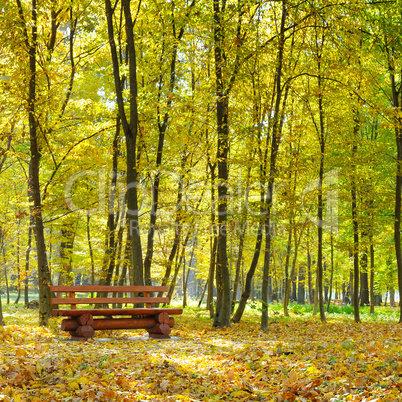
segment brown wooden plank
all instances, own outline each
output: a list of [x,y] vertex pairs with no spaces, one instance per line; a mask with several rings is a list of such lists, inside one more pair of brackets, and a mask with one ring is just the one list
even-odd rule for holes
[[108,286],[96,285],[68,286],[70,285],[63,286],[52,285],[50,288],[51,292],[168,292],[168,286]]
[[[148,317],[134,318],[115,318],[111,319],[103,318],[94,319],[90,325],[94,330],[117,329],[143,329],[152,328],[159,324],[155,316],[146,316]],[[76,331],[80,326],[76,319],[73,318],[63,319],[61,326],[61,330],[66,331]],[[166,323],[171,327],[175,326],[174,325],[174,318],[170,316]]]
[[[69,297],[71,298],[75,298],[75,292],[71,291],[69,293]],[[73,309],[77,308],[76,307],[76,305],[72,304],[71,304],[70,308]]]
[[139,316],[156,315],[165,312],[171,315],[177,315],[182,314],[183,310],[184,309],[168,308],[121,308],[113,308],[109,309],[78,309],[74,310],[68,309],[56,309],[52,310],[53,316],[57,316],[74,317],[79,316],[85,313],[90,314],[94,316],[117,316],[119,315],[124,316],[141,315]]
[[51,301],[52,304],[69,304],[73,305],[82,304],[103,304],[128,303],[133,304],[156,303],[169,303],[169,298],[165,297],[125,297],[121,298],[117,297],[112,297],[106,298],[102,297],[100,298],[52,298]]

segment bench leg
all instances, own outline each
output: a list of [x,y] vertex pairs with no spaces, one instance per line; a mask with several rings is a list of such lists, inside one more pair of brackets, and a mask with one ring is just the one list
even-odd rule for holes
[[78,327],[76,331],[68,331],[70,335],[70,339],[75,340],[87,340],[93,337],[94,332],[95,332],[93,328],[92,327],[88,325],[89,326],[82,326]]
[[[157,315],[156,318],[157,323],[154,327],[147,329],[150,338],[159,339],[170,339],[171,326],[174,326],[174,322],[173,318],[169,316],[166,312],[164,312]],[[171,325],[170,327],[169,322]],[[172,321],[173,320],[173,324]]]
[[[93,327],[92,327],[94,320],[92,315],[88,313],[85,313],[75,319],[71,319],[63,320],[61,326],[61,330],[67,330],[70,334],[70,339],[75,340],[87,340],[93,337],[95,331]],[[75,330],[68,330],[67,328],[71,329],[71,323]]]

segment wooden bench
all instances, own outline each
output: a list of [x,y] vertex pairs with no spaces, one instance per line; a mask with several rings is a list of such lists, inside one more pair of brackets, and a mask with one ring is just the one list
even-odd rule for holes
[[[58,295],[50,300],[53,308],[52,315],[66,317],[61,324],[61,330],[70,332],[70,339],[85,340],[92,338],[95,330],[136,329],[147,329],[150,338],[167,339],[174,324],[174,318],[169,316],[182,314],[183,309],[153,307],[154,304],[169,303],[169,298],[153,296],[153,292],[168,292],[168,286],[97,286],[84,285],[80,286],[50,286],[50,290]],[[135,293],[135,296],[129,296],[121,297],[121,294]],[[71,308],[60,308],[59,305],[69,305]],[[78,297],[78,293],[87,295],[83,297]],[[78,307],[85,304],[84,308]],[[89,296],[92,292],[93,297]],[[116,294],[120,293],[120,297]]]

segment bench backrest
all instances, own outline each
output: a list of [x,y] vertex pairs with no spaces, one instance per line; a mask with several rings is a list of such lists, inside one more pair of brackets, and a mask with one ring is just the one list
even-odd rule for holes
[[[168,297],[159,297],[153,296],[153,293],[165,292],[169,291],[167,286],[111,286],[93,285],[71,286],[67,285],[65,286],[50,286],[50,291],[58,293],[58,297],[51,298],[51,305],[70,305],[70,309],[76,309],[76,305],[81,304],[96,304],[100,305],[111,304],[121,304],[125,303],[136,304],[145,304],[149,309],[152,303],[169,303],[170,301]],[[114,294],[119,293],[138,293],[143,294],[133,297],[129,296],[125,297],[117,297],[113,295],[109,296],[110,293]],[[77,293],[97,293],[92,297],[78,297]],[[66,295],[64,298],[62,294]]]

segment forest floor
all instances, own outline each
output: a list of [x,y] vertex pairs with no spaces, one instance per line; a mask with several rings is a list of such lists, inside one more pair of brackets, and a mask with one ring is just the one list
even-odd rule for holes
[[97,332],[94,339],[87,342],[68,341],[66,334],[60,331],[60,319],[51,319],[49,328],[38,328],[37,323],[37,311],[2,304],[7,325],[0,329],[0,401],[218,401],[402,401],[402,328],[397,323],[397,312],[377,313],[374,317],[362,316],[369,321],[354,325],[351,314],[329,314],[327,323],[323,324],[309,313],[298,307],[291,309],[291,318],[283,317],[279,308],[272,312],[268,332],[259,331],[259,310],[249,310],[241,323],[232,325],[232,329],[214,329],[207,313],[203,310],[187,309],[182,316],[177,317],[171,340],[148,340],[142,331],[107,331]]

